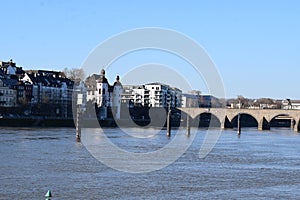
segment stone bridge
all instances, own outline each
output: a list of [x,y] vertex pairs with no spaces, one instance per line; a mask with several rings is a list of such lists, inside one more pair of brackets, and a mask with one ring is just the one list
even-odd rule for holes
[[188,115],[193,119],[199,116],[204,113],[208,113],[215,116],[220,122],[221,124],[221,128],[227,128],[225,124],[229,122],[231,123],[235,117],[236,117],[240,114],[246,114],[252,116],[257,121],[259,130],[266,130],[270,129],[270,124],[271,120],[278,116],[286,116],[290,117],[295,120],[295,124],[292,124],[295,131],[299,132],[299,130],[300,110],[294,110],[272,109],[235,109],[215,108],[177,108]]

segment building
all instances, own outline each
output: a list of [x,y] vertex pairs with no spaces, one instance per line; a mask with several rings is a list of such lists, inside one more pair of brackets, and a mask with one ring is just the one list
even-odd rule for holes
[[2,96],[0,102],[1,100],[0,106],[3,107],[15,107],[25,102],[25,96],[23,83],[18,80],[24,75],[24,72],[21,67],[17,67],[15,63],[11,60],[7,62],[0,61],[0,65],[1,91],[0,95]]
[[9,75],[14,75],[19,78],[23,76],[24,72],[22,68],[23,67],[17,67],[15,61],[14,63],[12,59],[8,62],[0,61],[0,68],[4,74]]
[[210,95],[201,95],[199,105],[199,107],[210,108],[212,107],[212,98],[214,98]]
[[145,88],[145,85],[140,85],[136,86],[130,85],[125,85],[127,86],[123,86],[122,100],[122,104],[127,106],[130,107],[136,106],[137,107],[148,107],[149,105],[149,90]]
[[287,100],[283,100],[282,103],[282,109],[291,109],[300,110],[300,100],[295,100],[285,99]]
[[17,105],[17,90],[14,89],[14,85],[16,84],[14,81],[14,80],[4,78],[0,78],[0,107],[16,107]]
[[217,108],[224,107],[225,105],[225,100],[221,99],[218,99],[218,98],[211,95],[200,95],[200,100],[199,107],[208,108]]
[[167,85],[160,83],[150,83],[145,85],[145,89],[149,91],[149,106],[152,107],[173,107],[171,108],[177,107],[181,107],[181,100],[182,92],[180,89],[171,87],[168,85]]
[[173,91],[172,94],[172,98],[174,102],[171,104],[174,105],[174,107],[181,107],[182,105],[182,91],[179,89],[175,87],[174,87],[170,89],[174,90]]
[[200,91],[190,91],[192,92],[182,94],[182,106],[180,107],[199,107],[200,101]]
[[53,115],[59,117],[72,117],[72,98],[73,86],[74,82],[69,79],[61,72],[56,71],[38,70],[30,70],[26,72],[21,80],[22,82],[19,87],[23,89],[23,94],[19,93],[29,104],[34,105],[46,105],[37,112],[45,112],[46,107],[52,108],[48,110],[48,115]]
[[118,76],[117,75],[116,80],[113,85],[112,96],[112,105],[111,103],[112,109],[115,115],[115,119],[120,119],[121,115],[121,96],[123,92],[123,87],[120,81],[120,77]]
[[[100,119],[104,119],[113,117],[116,119],[120,119],[121,105],[121,96],[123,89],[119,76],[117,76],[116,80],[112,86],[108,83],[108,81],[105,76],[105,71],[103,68],[100,73],[100,75],[94,74],[86,78],[85,84],[87,93],[86,95],[87,97],[87,102],[94,104],[96,104],[98,108],[98,116]],[[111,114],[113,115],[115,116],[111,116]]]

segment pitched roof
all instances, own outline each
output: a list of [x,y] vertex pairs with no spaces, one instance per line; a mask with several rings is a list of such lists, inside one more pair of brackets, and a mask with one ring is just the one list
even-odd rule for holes
[[56,72],[52,73],[52,71],[47,71],[47,73],[43,73],[46,71],[38,71],[38,73],[29,73],[27,74],[33,83],[34,84],[42,84],[43,86],[56,87],[61,87],[63,83],[67,83],[65,84],[70,88],[72,87],[74,82],[64,76],[63,75],[62,77],[60,72]]

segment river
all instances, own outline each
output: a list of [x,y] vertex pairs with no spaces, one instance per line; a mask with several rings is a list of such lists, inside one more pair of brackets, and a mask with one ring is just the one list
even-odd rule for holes
[[[0,199],[45,199],[44,195],[51,189],[53,200],[58,199],[241,199],[299,199],[300,195],[300,135],[288,129],[274,129],[262,132],[251,128],[243,130],[241,137],[237,137],[236,131],[230,130],[223,131],[221,136],[212,152],[203,159],[199,159],[199,150],[205,134],[205,130],[198,130],[194,141],[185,153],[175,162],[163,169],[147,173],[135,174],[121,172],[110,168],[95,159],[83,145],[75,141],[75,130],[71,128],[4,128],[0,129]],[[165,129],[151,138],[151,145],[147,145],[147,140],[141,143],[139,138],[131,138],[129,143],[126,135],[120,134],[118,129],[109,129],[107,137],[113,142],[125,148],[141,149],[141,151],[153,151],[158,146],[163,145],[173,138],[167,139]],[[114,155],[108,155],[113,159]]]

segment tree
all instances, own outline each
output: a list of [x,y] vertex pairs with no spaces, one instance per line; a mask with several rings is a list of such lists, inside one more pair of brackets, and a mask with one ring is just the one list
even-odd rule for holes
[[261,99],[257,99],[255,103],[257,103],[254,105],[267,104],[265,105],[270,105],[275,103],[275,100],[274,100],[270,98],[259,98]]
[[292,109],[292,106],[291,99],[286,99],[288,102],[288,109]]
[[83,69],[81,68],[74,68],[70,69],[66,68],[64,70],[64,75],[65,73],[66,77],[76,82],[80,82],[79,81],[84,79],[85,77],[85,73]]
[[235,102],[237,103],[240,108],[248,108],[250,104],[250,100],[246,98],[241,95],[238,95],[238,96]]

